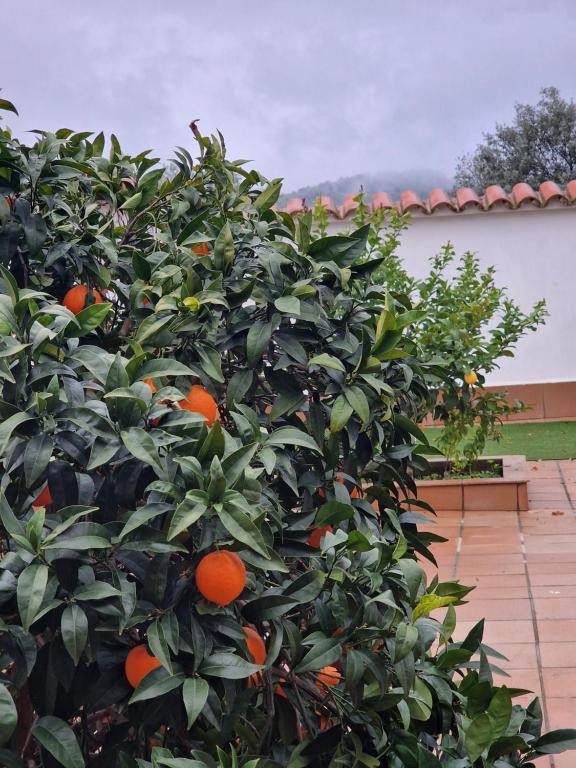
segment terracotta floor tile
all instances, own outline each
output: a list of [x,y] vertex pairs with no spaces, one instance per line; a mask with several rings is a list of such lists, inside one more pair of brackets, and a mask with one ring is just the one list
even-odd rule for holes
[[540,598],[547,598],[551,599],[557,597],[567,597],[576,598],[576,584],[570,585],[560,585],[532,586],[532,596]]
[[549,555],[547,561],[541,562],[537,562],[533,559],[528,561],[528,569],[532,580],[533,574],[555,574],[558,576],[569,574],[576,574],[576,562],[562,562],[561,564],[555,558],[551,559]]
[[563,568],[561,572],[557,572],[561,569],[556,569],[556,573],[534,573],[533,569],[530,569],[530,580],[533,587],[551,585],[576,585],[576,572],[572,573],[565,573]]
[[[549,726],[551,730],[566,728],[572,728],[576,727],[576,696],[571,699],[550,697],[546,700],[546,705],[549,721]],[[572,753],[573,762],[572,767],[576,762],[574,759],[574,753]]]
[[[575,755],[574,751],[568,751],[554,756],[554,768],[575,768]],[[572,705],[573,711],[576,712],[576,699]],[[572,728],[576,723],[576,719],[572,719]],[[538,768],[547,768],[549,767],[545,764]]]
[[558,597],[553,599],[545,598],[535,598],[534,603],[536,614],[539,619],[576,619],[576,601],[571,598],[564,598]]
[[476,599],[475,595],[470,595],[470,601],[465,605],[459,606],[458,611],[458,616],[463,620],[477,620],[484,618],[488,621],[499,621],[530,620],[532,617],[529,599],[510,600],[506,599]]
[[543,668],[544,689],[547,697],[569,698],[573,698],[576,690],[576,668],[563,669],[555,668]]
[[[500,587],[477,587],[468,599],[473,600],[502,600],[529,599],[529,592],[527,586],[521,587],[509,587],[504,586]],[[574,589],[576,594],[576,587],[565,587],[562,589]],[[548,586],[542,589],[548,589]]]
[[534,643],[499,643],[496,650],[507,657],[507,660],[503,660],[492,657],[489,657],[489,661],[497,666],[502,668],[509,672],[515,669],[537,669],[537,662],[536,649]]
[[576,641],[572,642],[551,642],[549,643],[541,642],[539,647],[540,649],[541,663],[543,668],[550,667],[556,667],[564,669],[576,667]]
[[539,639],[541,643],[550,642],[576,642],[576,619],[556,620],[546,620],[538,618],[537,624]]
[[527,587],[527,577],[523,574],[509,574],[499,575],[485,574],[483,575],[478,574],[469,576],[467,581],[468,585],[472,586],[476,585],[481,588],[516,587]]
[[523,669],[516,669],[508,670],[509,677],[494,675],[494,682],[499,685],[505,685],[510,688],[520,688],[525,689],[530,692],[524,696],[514,698],[512,703],[520,703],[525,705],[534,699],[535,696],[540,696],[540,677],[537,669],[531,668],[525,668]]
[[[512,640],[517,643],[534,643],[534,634],[532,622],[527,620],[511,621],[502,620],[504,621],[488,621],[485,626],[484,637],[484,642],[498,650],[500,645],[508,643]],[[455,639],[462,640],[477,622],[473,621],[458,621],[455,632]]]

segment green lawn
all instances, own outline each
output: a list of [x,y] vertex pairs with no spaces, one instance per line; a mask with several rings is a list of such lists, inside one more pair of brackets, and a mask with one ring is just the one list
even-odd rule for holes
[[[517,423],[505,424],[502,428],[502,437],[499,442],[493,441],[488,442],[482,455],[497,455],[520,454],[525,455],[528,460],[549,459],[563,459],[576,458],[576,421],[571,422],[525,423]],[[424,430],[433,445],[442,428],[431,427]]]

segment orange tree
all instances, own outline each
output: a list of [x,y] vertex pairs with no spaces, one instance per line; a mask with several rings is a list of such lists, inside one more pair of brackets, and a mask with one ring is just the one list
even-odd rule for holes
[[348,236],[310,240],[308,220],[295,221],[272,210],[280,186],[226,159],[222,138],[203,138],[192,125],[201,152],[198,160],[179,149],[172,178],[146,153],[128,158],[114,137],[106,155],[104,137],[66,131],[40,133],[31,147],[0,131],[0,418],[0,764],[10,767],[216,768],[332,765],[401,768],[530,766],[535,757],[575,746],[574,731],[540,734],[542,716],[537,700],[526,709],[511,703],[518,690],[492,685],[491,650],[482,643],[482,621],[461,641],[454,640],[455,609],[470,590],[457,583],[428,582],[421,564],[436,536],[417,531],[427,506],[408,498],[414,488],[409,471],[424,438],[411,419],[427,396],[426,370],[402,332],[417,315],[364,279],[375,264],[365,262],[366,227]]

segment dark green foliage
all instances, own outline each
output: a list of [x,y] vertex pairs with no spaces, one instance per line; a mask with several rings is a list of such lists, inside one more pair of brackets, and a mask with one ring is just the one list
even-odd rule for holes
[[[148,154],[126,157],[114,136],[105,155],[103,138],[69,132],[41,133],[31,148],[0,132],[0,334],[0,520],[0,763],[9,767],[184,768],[303,766],[519,766],[530,756],[571,746],[572,734],[562,732],[539,741],[541,719],[537,703],[528,711],[510,704],[517,692],[493,686],[480,624],[463,643],[453,642],[456,606],[470,591],[458,583],[427,583],[418,559],[431,557],[427,546],[437,538],[416,529],[427,506],[407,499],[422,437],[413,420],[427,395],[426,370],[404,330],[421,314],[365,280],[366,227],[347,237],[310,241],[310,219],[295,221],[271,210],[280,187],[226,159],[222,138],[203,138],[193,125],[201,159],[178,150],[175,175],[169,181]],[[222,609],[201,599],[194,576],[200,557],[217,548],[238,552],[248,571],[247,586],[237,600]],[[201,382],[218,400],[221,418],[209,429],[201,416],[177,406],[192,384]],[[144,642],[161,663],[133,691],[123,672],[128,650]],[[69,287],[80,281],[98,289],[106,300],[74,315],[59,303]],[[242,628],[250,623],[266,639],[267,657],[263,666],[253,665]],[[323,689],[316,673],[328,664],[341,670],[341,684]],[[331,525],[321,550],[308,545],[311,526]],[[52,498],[32,506],[47,482]],[[433,610],[448,608],[443,621]]]

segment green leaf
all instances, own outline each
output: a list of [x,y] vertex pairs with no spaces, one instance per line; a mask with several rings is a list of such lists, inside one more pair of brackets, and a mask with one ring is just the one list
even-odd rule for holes
[[341,648],[339,639],[323,639],[315,643],[311,649],[304,657],[294,669],[295,673],[299,674],[310,671],[320,670],[325,666],[333,664],[341,655]]
[[367,240],[371,226],[367,224],[354,232],[347,236],[331,236],[318,239],[311,244],[309,249],[309,253],[315,261],[334,261],[338,266],[343,267],[350,266],[365,253]]
[[142,679],[128,703],[133,704],[137,702],[157,698],[183,685],[186,678],[183,674],[170,675],[162,666],[152,671]]
[[254,372],[249,369],[242,369],[235,372],[229,381],[226,396],[228,408],[232,409],[235,403],[242,401],[242,400],[250,388],[253,382]]
[[558,729],[545,734],[531,744],[531,748],[535,750],[538,754],[555,754],[570,750],[576,749],[576,729]]
[[251,443],[240,448],[224,458],[221,463],[224,474],[226,478],[227,487],[232,488],[237,481],[242,477],[244,470],[248,467],[258,448],[258,443]]
[[130,197],[120,206],[119,210],[131,210],[139,206],[142,200],[143,194],[140,190]]
[[31,488],[35,485],[38,479],[44,475],[53,451],[54,444],[51,436],[45,433],[36,435],[28,442],[24,455],[24,470],[27,487]]
[[125,446],[132,455],[141,461],[154,467],[161,474],[164,470],[160,460],[156,446],[151,436],[143,429],[137,427],[133,427],[121,432],[121,438]]
[[458,601],[458,598],[454,596],[442,596],[435,594],[426,594],[421,597],[413,612],[412,619],[414,622],[419,618],[428,614],[436,609],[450,605]]
[[169,650],[162,623],[158,619],[148,627],[146,635],[152,653],[160,662],[169,675],[173,675],[173,668]]
[[496,691],[490,702],[487,712],[492,723],[492,739],[494,740],[506,734],[512,714],[512,702],[510,694],[506,687],[502,687]]
[[274,307],[284,314],[299,316],[301,309],[300,300],[293,296],[285,296],[279,298],[274,301]]
[[337,370],[343,372],[347,371],[342,362],[337,358],[327,353],[323,353],[310,359],[308,362],[309,367],[314,365],[326,368]]
[[257,321],[250,326],[247,337],[247,366],[252,368],[256,366],[270,342],[273,328],[270,322]]
[[177,506],[171,521],[167,537],[168,541],[170,541],[187,529],[203,516],[207,509],[207,497],[205,492],[192,490],[188,492],[182,502]]
[[148,378],[156,379],[154,378],[173,376],[195,376],[194,372],[187,366],[182,363],[170,358],[162,358],[147,361],[137,370],[136,380],[142,381]]
[[352,407],[344,395],[339,395],[336,399],[332,407],[330,422],[330,430],[332,433],[336,433],[340,431],[345,427],[353,413],[353,409]]
[[75,317],[79,327],[72,323],[67,326],[66,335],[70,337],[80,337],[86,335],[95,329],[101,326],[112,308],[112,303],[95,303],[82,309]]
[[221,229],[214,243],[214,250],[213,255],[215,268],[226,273],[234,260],[235,253],[234,242],[229,222],[227,220],[225,224]]
[[25,568],[20,574],[18,578],[17,591],[17,602],[23,628],[28,631],[36,616],[41,609],[48,581],[49,570],[46,565],[33,563]]
[[284,447],[285,445],[300,446],[321,454],[321,451],[315,440],[309,435],[301,430],[294,427],[281,427],[270,434],[265,440],[266,447],[277,446]]
[[17,115],[19,114],[15,106],[9,101],[5,99],[0,99],[0,110],[9,111],[10,111]]
[[51,716],[44,716],[37,721],[32,730],[33,736],[55,759],[58,763],[66,768],[84,768],[85,762],[74,733],[68,724],[59,718]]
[[87,601],[121,597],[121,592],[110,584],[103,581],[95,581],[93,583],[81,586],[76,589],[74,593],[74,597],[76,600]]
[[203,675],[233,680],[246,678],[262,669],[260,665],[250,663],[241,657],[233,653],[215,653],[204,660],[199,669]]
[[10,416],[0,424],[0,456],[4,456],[10,439],[14,430],[18,428],[24,422],[32,420],[34,417],[22,412],[18,412]]
[[480,758],[484,751],[488,749],[493,741],[492,734],[492,724],[490,718],[487,714],[481,714],[472,720],[465,734],[465,747],[472,764]]
[[412,650],[415,646],[418,640],[418,630],[413,624],[400,623],[397,628],[396,632],[394,654],[394,663],[397,663],[403,660]]
[[273,179],[268,185],[256,198],[253,203],[254,207],[261,212],[268,210],[277,202],[281,191],[282,183],[282,179]]
[[88,635],[88,619],[83,609],[78,605],[74,603],[67,606],[62,614],[61,621],[61,628],[62,638],[67,651],[74,662],[76,667],[86,646]]
[[368,423],[370,416],[370,406],[367,397],[361,388],[357,386],[352,386],[344,389],[344,395],[349,404],[357,414],[364,424]]
[[246,545],[267,559],[269,559],[268,551],[264,540],[257,526],[253,523],[248,515],[237,505],[226,501],[223,506],[217,510],[218,518],[226,530],[238,541]]
[[18,717],[15,703],[6,686],[0,683],[0,745],[6,744],[12,735],[17,725]]
[[209,684],[202,678],[196,677],[186,679],[183,686],[182,693],[183,700],[187,715],[187,728],[190,729],[203,709],[208,697],[209,691]]

